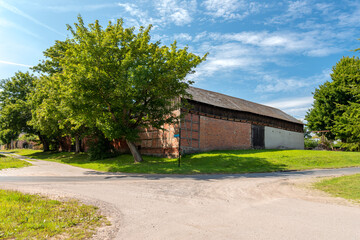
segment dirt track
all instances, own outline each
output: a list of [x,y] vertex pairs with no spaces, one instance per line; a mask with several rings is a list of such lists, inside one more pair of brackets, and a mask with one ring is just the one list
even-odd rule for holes
[[[114,223],[112,227],[102,229],[95,238],[100,239],[237,239],[360,239],[360,207],[351,204],[343,200],[329,197],[322,193],[311,190],[305,187],[314,180],[314,176],[327,175],[336,175],[344,173],[340,171],[332,171],[309,174],[271,174],[180,176],[159,176],[116,174],[104,174],[88,170],[50,162],[36,161],[34,166],[21,169],[0,171],[0,187],[64,197],[75,197],[89,203],[99,205]],[[359,172],[360,168],[355,170],[345,172]],[[16,176],[31,176],[26,178]]]

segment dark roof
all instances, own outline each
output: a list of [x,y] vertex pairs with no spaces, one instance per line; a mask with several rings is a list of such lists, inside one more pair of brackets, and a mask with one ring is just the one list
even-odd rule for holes
[[248,112],[283,120],[299,124],[303,124],[302,122],[287,114],[279,109],[263,105],[248,101],[238,98],[233,97],[219,93],[193,87],[189,87],[187,92],[192,95],[192,100],[203,103],[215,106],[239,111]]

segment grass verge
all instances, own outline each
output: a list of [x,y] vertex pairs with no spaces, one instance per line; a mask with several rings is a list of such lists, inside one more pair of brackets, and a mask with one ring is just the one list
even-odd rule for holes
[[341,197],[346,199],[353,200],[360,203],[360,174],[357,174],[353,175],[338,177],[327,179],[314,183],[314,187],[318,189],[326,192],[336,197]]
[[25,161],[17,159],[10,157],[5,156],[1,154],[0,155],[0,170],[8,168],[19,168],[24,167],[32,165],[31,164]]
[[62,202],[56,200],[52,200],[36,195],[24,194],[16,191],[0,190],[0,239],[82,239],[91,237],[97,227],[107,222],[98,212],[97,208],[93,206],[83,205],[74,200]]
[[225,151],[217,151],[187,155],[181,159],[181,167],[177,166],[177,159],[173,159],[144,156],[144,162],[140,163],[134,163],[132,156],[127,154],[121,155],[115,158],[91,161],[86,153],[77,154],[66,152],[43,152],[36,150],[27,150],[20,149],[12,151],[18,154],[38,159],[58,162],[100,171],[111,172],[146,173],[173,174],[221,173],[240,173],[263,172],[314,169],[319,168],[335,168],[360,166],[360,152],[340,152],[322,151],[300,150],[247,150]]

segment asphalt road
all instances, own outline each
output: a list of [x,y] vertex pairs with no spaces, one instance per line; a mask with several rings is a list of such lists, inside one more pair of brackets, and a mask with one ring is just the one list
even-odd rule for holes
[[101,229],[95,238],[100,239],[327,239],[360,239],[360,207],[341,199],[330,197],[323,193],[312,190],[308,186],[319,177],[359,173],[360,168],[354,168],[292,172],[247,174],[185,175],[157,175],[104,173],[41,160],[32,162],[33,166],[20,169],[12,169],[0,171],[0,188],[13,189],[31,193],[39,193],[57,197],[72,197],[99,206],[109,218],[113,225],[107,228]]

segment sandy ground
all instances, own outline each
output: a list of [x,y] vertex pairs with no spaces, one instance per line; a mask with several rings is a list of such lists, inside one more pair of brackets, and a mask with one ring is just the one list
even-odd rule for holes
[[319,177],[339,175],[360,172],[359,168],[341,170],[307,171],[300,173],[257,174],[183,176],[116,174],[107,174],[56,163],[40,161],[32,161],[34,166],[20,169],[0,170],[0,188],[14,189],[26,192],[45,194],[54,197],[74,197],[98,206],[114,225],[100,229],[94,239],[328,239],[360,239],[360,207],[338,198],[332,198],[321,192],[310,189],[309,185]]

